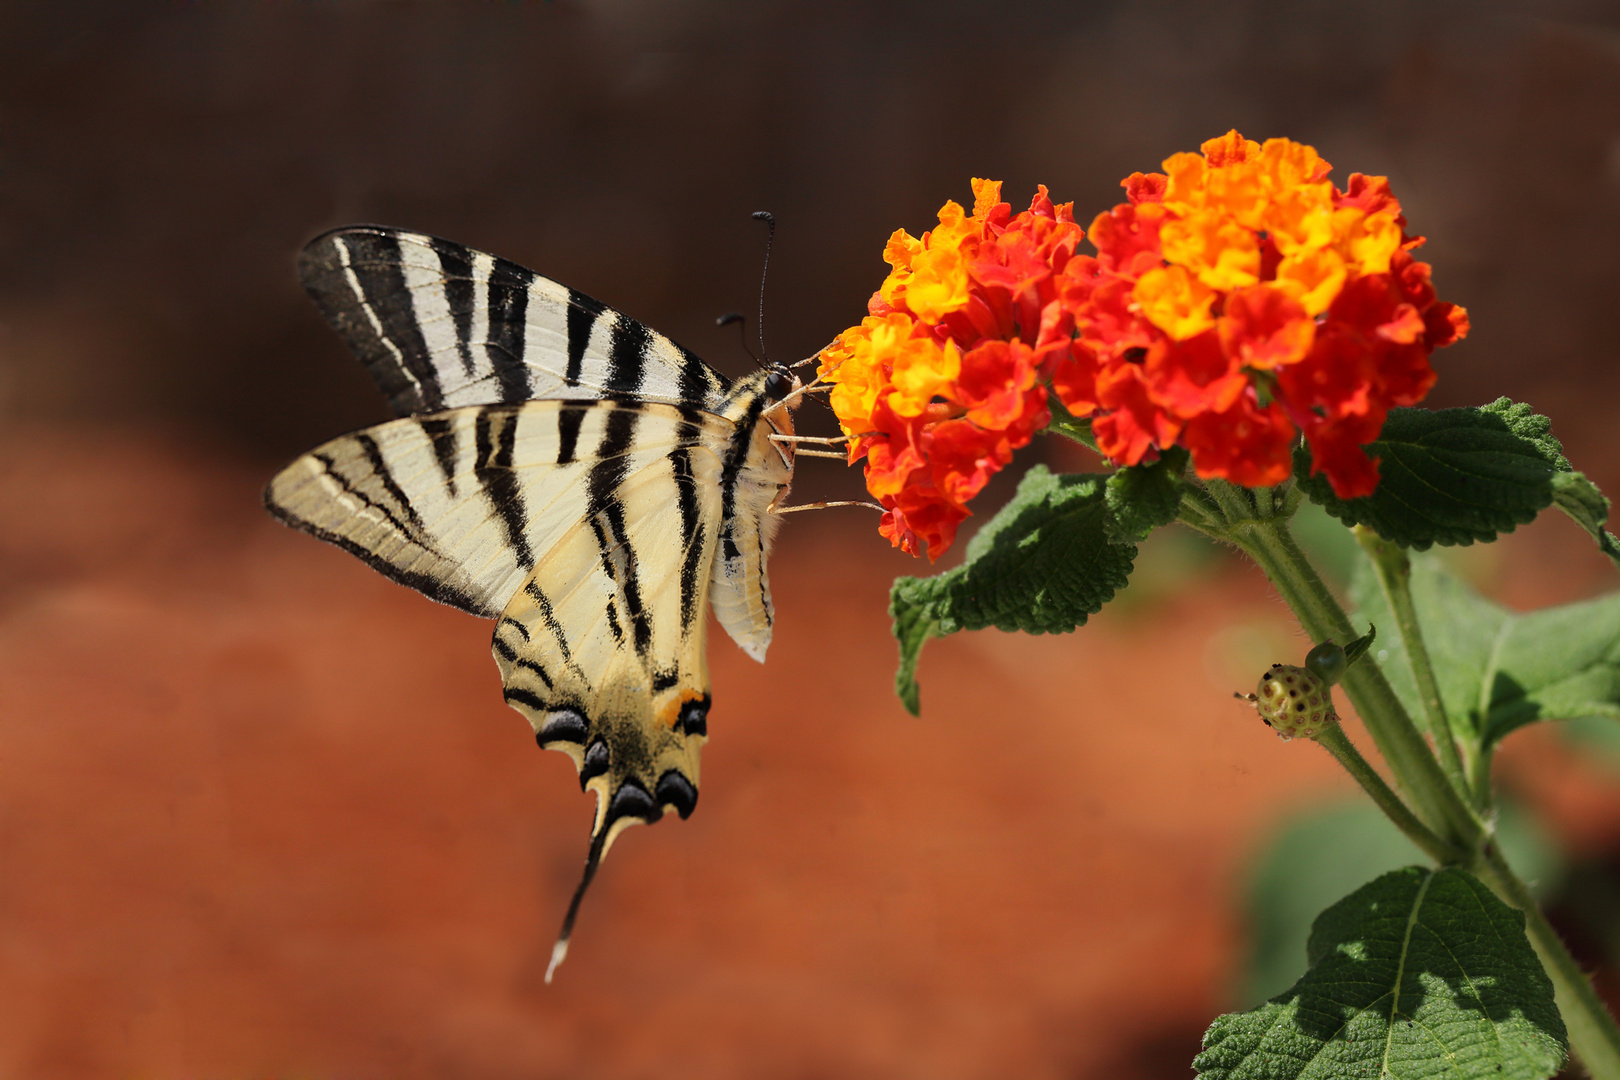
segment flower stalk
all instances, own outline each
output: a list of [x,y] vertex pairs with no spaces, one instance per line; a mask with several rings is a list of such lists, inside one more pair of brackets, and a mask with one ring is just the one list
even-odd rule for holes
[[1415,845],[1440,864],[1455,863],[1461,854],[1421,822],[1352,744],[1339,725],[1335,723],[1315,738],[1356,780],[1372,799]]
[[[1572,1052],[1594,1080],[1620,1080],[1620,1029],[1586,976],[1493,842],[1490,832],[1468,801],[1469,785],[1457,786],[1456,777],[1463,775],[1460,755],[1453,768],[1443,768],[1375,662],[1366,657],[1348,668],[1341,683],[1416,812],[1382,779],[1336,725],[1317,738],[1412,842],[1441,865],[1461,865],[1485,882],[1505,901],[1525,914],[1527,934],[1554,985],[1555,999],[1566,1024]],[[1217,480],[1206,482],[1207,500],[1185,499],[1182,505],[1206,508],[1201,519],[1184,513],[1182,521],[1214,537],[1231,542],[1255,560],[1313,640],[1350,640],[1356,634],[1346,614],[1293,539],[1283,515],[1265,514],[1256,495]],[[1421,631],[1402,577],[1395,582],[1408,610],[1404,618],[1392,598],[1404,642],[1421,642]],[[1421,666],[1420,693],[1438,696],[1426,651],[1412,653],[1414,669]],[[1488,788],[1488,754],[1474,758],[1475,783]],[[1452,729],[1429,716],[1443,755]],[[1266,497],[1273,510],[1292,510],[1293,499]],[[1212,501],[1226,520],[1210,527],[1207,507]]]
[[1510,868],[1495,844],[1487,844],[1467,869],[1489,885],[1499,897],[1525,914],[1527,936],[1554,986],[1555,1002],[1566,1025],[1571,1051],[1593,1080],[1620,1080],[1620,1028],[1597,993],[1589,976],[1582,970],[1538,906],[1525,883]]
[[[1366,661],[1352,665],[1342,682],[1364,725],[1393,772],[1399,789],[1412,800],[1418,817],[1450,847],[1462,852],[1474,848],[1483,834],[1483,825],[1459,797],[1379,667]],[[1245,490],[1216,479],[1205,484],[1227,518],[1215,530],[1202,530],[1240,548],[1259,565],[1313,640],[1351,641],[1356,635],[1347,615],[1293,539],[1284,518],[1272,511],[1263,515]]]
[[1464,799],[1474,800],[1476,806],[1480,805],[1458,746],[1458,740],[1442,700],[1410,591],[1410,561],[1405,551],[1365,526],[1357,526],[1352,530],[1361,546],[1369,555],[1385,598],[1394,616],[1408,655],[1430,734],[1439,754],[1439,760],[1454,790]]

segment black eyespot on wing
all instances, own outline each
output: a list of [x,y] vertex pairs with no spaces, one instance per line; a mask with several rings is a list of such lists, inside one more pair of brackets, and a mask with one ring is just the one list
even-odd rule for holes
[[605,773],[609,766],[609,752],[605,741],[599,738],[587,748],[583,757],[580,772],[581,789],[591,780]]
[[790,391],[791,385],[790,377],[783,370],[773,369],[767,375],[765,381],[765,393],[774,401],[780,401],[785,398]]
[[609,824],[623,817],[638,818],[649,823],[657,820],[662,812],[651,796],[635,780],[626,780],[614,795],[608,809],[607,820]]
[[682,773],[673,769],[664,773],[657,783],[655,798],[660,806],[673,806],[683,820],[689,817],[697,802],[698,791]]
[[706,719],[711,703],[710,696],[706,694],[703,698],[687,702],[682,706],[677,723],[682,732],[688,736],[707,736]]
[[584,716],[577,710],[570,708],[559,708],[549,712],[545,723],[537,735],[537,741],[543,747],[549,743],[562,741],[583,744],[588,734],[588,724]]

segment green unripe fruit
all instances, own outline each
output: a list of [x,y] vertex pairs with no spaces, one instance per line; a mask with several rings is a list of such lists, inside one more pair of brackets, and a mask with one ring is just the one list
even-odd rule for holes
[[1255,695],[1237,695],[1253,703],[1263,720],[1285,740],[1297,737],[1314,738],[1338,720],[1332,702],[1330,684],[1306,668],[1292,665],[1275,664],[1260,678]]

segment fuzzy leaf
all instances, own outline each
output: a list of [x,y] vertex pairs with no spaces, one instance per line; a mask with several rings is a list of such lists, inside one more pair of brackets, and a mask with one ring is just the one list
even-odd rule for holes
[[1577,472],[1563,472],[1553,478],[1554,503],[1594,538],[1601,550],[1620,567],[1620,540],[1604,528],[1610,509],[1610,502],[1584,474]]
[[[1258,858],[1251,864],[1245,899],[1245,920],[1250,949],[1242,1001],[1255,1005],[1282,992],[1299,980],[1306,967],[1306,946],[1315,916],[1357,885],[1424,857],[1417,847],[1369,800],[1357,798],[1314,805],[1289,813],[1261,846]],[[1532,887],[1538,897],[1555,896],[1569,870],[1566,856],[1535,815],[1504,795],[1498,799],[1495,839],[1506,859]]]
[[1183,477],[1189,458],[1188,451],[1173,446],[1152,463],[1121,468],[1110,476],[1106,483],[1105,500],[1110,512],[1109,531],[1116,540],[1139,543],[1155,529],[1176,520],[1183,492]]
[[1484,884],[1461,870],[1411,867],[1383,875],[1327,909],[1315,920],[1307,947],[1308,971],[1293,988],[1252,1011],[1219,1016],[1204,1037],[1204,1050],[1193,1063],[1200,1077],[1214,1080],[1299,1080],[1349,1076],[1469,1080],[1544,1080],[1558,1070],[1566,1055],[1566,1031],[1553,999],[1553,990],[1524,933],[1524,916],[1501,902]]
[[[1516,728],[1537,720],[1561,720],[1592,716],[1620,717],[1620,592],[1585,601],[1517,614],[1483,597],[1430,557],[1413,557],[1409,587],[1444,706],[1454,729],[1486,744],[1494,743]],[[1369,563],[1358,573],[1351,590],[1359,616],[1385,628],[1373,650],[1395,689],[1416,718],[1422,717],[1406,646]]]
[[919,706],[915,671],[919,653],[928,640],[961,630],[989,627],[1032,633],[1067,632],[1081,625],[1126,584],[1136,552],[1134,544],[1110,540],[1110,514],[1105,499],[1105,477],[1093,475],[1058,475],[1036,465],[1025,475],[1013,500],[981,528],[966,548],[964,564],[932,578],[897,578],[891,592],[890,612],[901,655],[896,684],[900,698],[915,715]]
[[1368,453],[1379,459],[1381,479],[1372,496],[1349,500],[1338,500],[1325,476],[1310,476],[1311,456],[1305,444],[1295,449],[1295,473],[1305,494],[1347,525],[1364,524],[1403,547],[1426,551],[1432,544],[1459,545],[1492,541],[1555,504],[1576,519],[1620,566],[1620,544],[1602,529],[1608,510],[1607,500],[1580,474],[1573,472],[1550,428],[1550,419],[1504,397],[1486,406],[1435,410],[1392,408],[1379,439],[1367,446]]

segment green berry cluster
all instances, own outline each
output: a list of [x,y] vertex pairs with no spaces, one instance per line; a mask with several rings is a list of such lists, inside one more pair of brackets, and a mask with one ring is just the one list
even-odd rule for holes
[[1337,720],[1332,701],[1330,684],[1304,667],[1274,663],[1260,678],[1255,694],[1243,696],[1254,704],[1262,719],[1285,740],[1297,737],[1314,738]]

